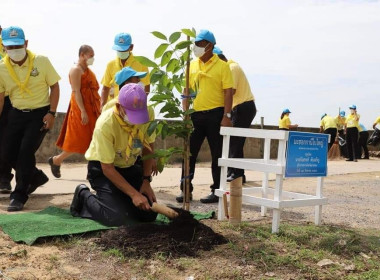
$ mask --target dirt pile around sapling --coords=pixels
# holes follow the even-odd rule
[[[193,256],[197,256],[198,251],[202,250],[207,251],[211,250],[216,245],[224,244],[229,241],[220,234],[216,233],[209,227],[196,220],[190,212],[177,208],[172,208],[180,214],[168,224],[139,224],[131,226],[123,226],[117,229],[105,232],[98,242],[107,249],[114,248],[121,250],[126,257],[140,257],[149,258],[158,253],[173,257]]]

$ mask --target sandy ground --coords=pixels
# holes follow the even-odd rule
[[[0,232],[0,279],[134,279],[120,276],[126,271],[118,268],[115,262],[106,263],[95,259],[99,256],[92,252],[91,240],[87,240],[90,244],[83,249],[83,242],[74,253],[51,242],[34,246],[29,246],[14,243],[6,234]],[[329,163],[329,174],[324,181],[324,196],[328,198],[329,204],[323,207],[323,224],[342,225],[355,228],[367,228],[380,229],[380,160],[372,159],[366,162],[350,163],[340,161]],[[51,205],[64,208],[68,208],[71,202],[73,190],[78,183],[85,183],[85,166],[78,164],[65,165],[62,171],[63,179],[51,179],[45,187],[39,189],[30,198],[25,207],[24,211],[39,211]],[[161,179],[157,178],[153,184],[159,202],[179,207],[182,205],[175,202],[175,197],[178,193],[178,180],[181,169],[176,168],[167,168]],[[203,165],[199,167],[195,184],[194,199],[191,204],[191,210],[202,212],[210,210],[217,210],[217,204],[204,205],[199,202],[200,198],[209,192],[210,178],[210,169]],[[308,194],[315,194],[317,178],[285,178],[284,183],[284,190],[300,192]],[[281,215],[281,221],[310,222],[314,221],[314,207],[285,209]],[[250,222],[271,222],[271,211],[268,211],[268,217],[261,217],[259,206],[244,205],[242,211],[242,220]],[[260,186],[262,175],[247,171],[247,186]],[[7,213],[6,208],[9,202],[9,195],[0,195],[0,213]],[[91,273],[91,264],[96,263],[96,271],[101,274],[97,277]],[[213,227],[218,227],[218,221],[214,220],[205,222]],[[52,177],[46,165],[41,165],[48,175]],[[85,258],[80,254],[79,250],[85,250]],[[269,185],[274,186],[273,179]],[[114,271],[110,274],[106,271]],[[185,279],[182,275],[180,279]]]

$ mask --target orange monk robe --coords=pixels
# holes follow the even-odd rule
[[[92,138],[92,136],[96,121],[100,114],[100,97],[98,93],[99,87],[95,74],[88,68],[81,76],[81,90],[80,88],[84,106],[88,116],[88,122],[86,125],[82,125],[81,120],[81,111],[76,101],[74,91],[71,95],[71,98],[68,110],[62,126],[61,131],[56,143],[59,148],[67,152],[70,152],[84,154],[88,148]]]

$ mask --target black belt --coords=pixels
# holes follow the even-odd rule
[[[193,113],[206,113],[215,112],[220,110],[224,110],[224,107],[218,107],[210,110],[196,111]]]
[[[34,112],[43,111],[48,111],[50,107],[49,104],[48,106],[40,107],[41,108],[29,109],[18,109],[13,107],[13,109],[19,112],[26,113]]]

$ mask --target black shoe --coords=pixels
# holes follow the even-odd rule
[[[10,202],[10,203],[7,209],[8,212],[21,211],[23,209],[24,205],[23,203],[18,201],[14,199],[13,198]]]
[[[53,162],[53,157],[50,157],[48,160],[49,166],[50,164],[52,174],[57,178],[61,178],[60,167],[59,165],[55,165]]]
[[[70,208],[70,212],[72,216],[77,217],[78,217],[82,208],[82,202],[81,195],[80,195],[83,190],[88,190],[89,192],[89,188],[84,184],[81,184],[76,187],[73,198]]]
[[[27,195],[29,195],[33,193],[37,188],[43,185],[49,181],[49,179],[45,173],[41,170],[38,171],[38,172],[33,178],[30,185],[29,186],[27,190]]]
[[[234,175],[230,175],[232,176],[227,177],[227,182],[230,182],[238,178],[239,177],[235,177]],[[243,175],[242,183],[245,184],[246,182],[246,177],[247,176]]]
[[[368,157],[361,158],[364,159],[369,159],[369,155]]]
[[[182,190],[179,196],[178,194],[177,198],[176,196],[176,201],[179,203],[183,203],[184,198],[184,194]],[[191,192],[190,195],[190,201],[192,201],[193,197]]]
[[[346,159],[346,161],[353,161],[353,159]]]
[[[213,191],[209,194],[209,195],[205,197],[200,199],[200,202],[203,203],[215,203],[219,201],[219,197],[215,195]]]
[[[8,194],[11,193],[11,186],[10,182],[0,182],[0,193],[4,194]]]

